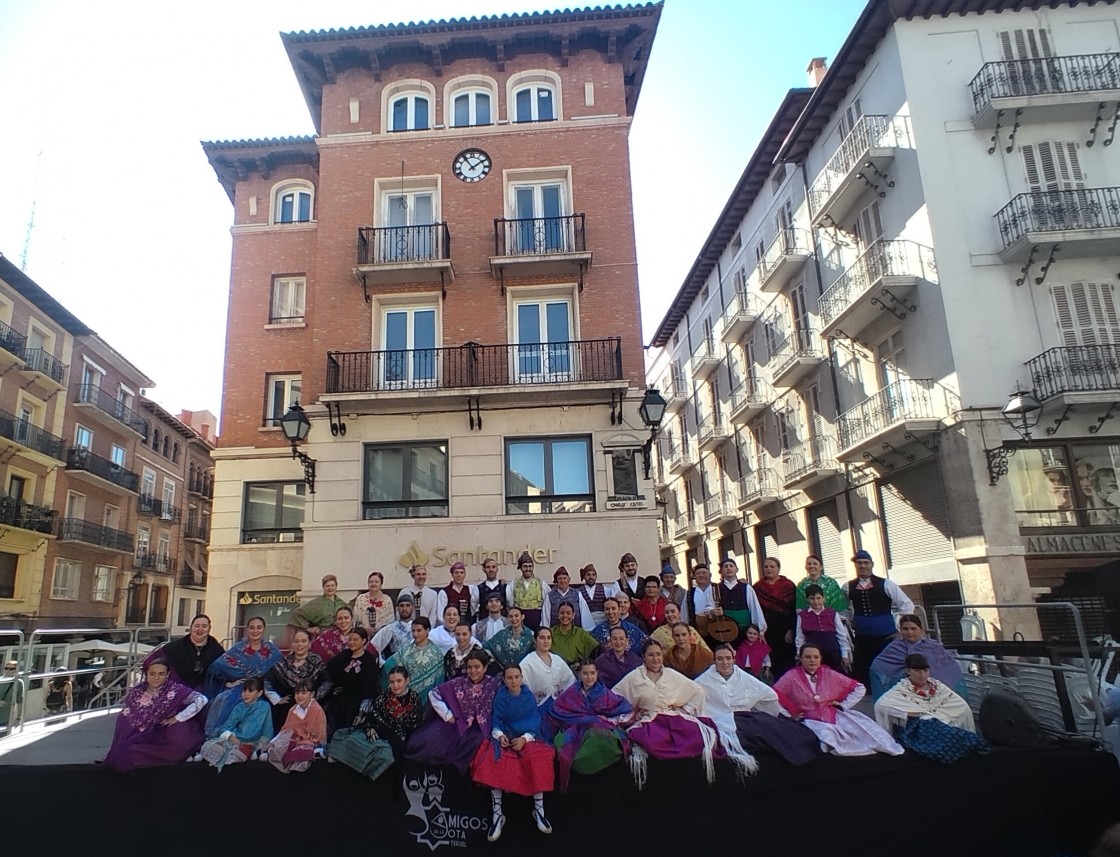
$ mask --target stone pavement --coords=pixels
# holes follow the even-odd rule
[[[56,765],[92,763],[104,757],[111,743],[116,717],[116,710],[67,717],[63,722],[33,724],[14,734],[0,738],[0,765]]]

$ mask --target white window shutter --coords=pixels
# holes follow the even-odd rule
[[[1060,338],[1064,346],[1108,344],[1120,342],[1120,317],[1116,309],[1114,285],[1110,283],[1075,283],[1055,286],[1051,289]]]
[[[857,220],[856,233],[857,239],[863,247],[867,247],[883,238],[883,230],[879,203],[876,201],[860,211]]]
[[[1017,29],[1008,31],[1000,31],[998,35],[1004,60],[1008,61],[1025,60],[1052,57],[1052,53],[1048,33],[1043,29]]]
[[[1038,166],[1038,159],[1035,147],[1034,145],[1025,145],[1020,148],[1024,166],[1028,187],[1031,192],[1035,192],[1041,190],[1041,179]]]

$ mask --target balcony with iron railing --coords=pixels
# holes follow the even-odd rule
[[[995,215],[1003,246],[999,256],[1006,262],[1029,260],[1044,264],[1047,257],[1038,255],[1039,245],[1051,245],[1043,252],[1051,252],[1050,247],[1060,244],[1060,259],[1115,257],[1120,235],[1120,186],[1066,190],[1037,191],[1017,195]]]
[[[758,285],[761,290],[771,292],[779,292],[791,278],[795,276],[812,254],[812,241],[810,235],[804,230],[792,228],[785,228],[780,230],[767,248],[758,266]]]
[[[81,384],[78,388],[75,406],[81,410],[98,418],[102,422],[115,428],[122,426],[143,437],[145,430],[145,421],[140,415],[95,384]]]
[[[836,440],[831,434],[822,434],[807,439],[790,447],[782,452],[783,487],[787,489],[803,488],[815,482],[837,475],[842,472],[842,467],[836,456],[837,449]]]
[[[781,488],[777,472],[770,468],[762,468],[748,472],[739,479],[739,509],[743,511],[749,511],[770,503],[778,501],[781,497]]]
[[[212,484],[201,477],[196,477],[187,481],[187,490],[190,495],[207,498],[212,498],[213,491]]]
[[[909,118],[900,116],[868,115],[860,118],[810,185],[808,199],[814,228],[827,218],[836,223],[842,221],[864,192],[870,190],[881,196],[895,183],[888,174],[898,149],[912,147]]]
[[[357,352],[327,352],[326,395],[347,399],[376,398],[397,399],[409,391],[427,397],[435,393],[459,396],[467,389],[475,393],[510,392],[511,388],[563,385],[576,392],[580,385],[613,386],[623,378],[620,338],[525,344],[482,345],[474,343],[438,348]]]
[[[750,330],[761,315],[764,309],[762,302],[757,296],[748,291],[736,290],[721,317],[719,334],[722,341],[727,344],[738,341]]]
[[[181,515],[181,510],[173,505],[165,503],[162,499],[146,494],[141,494],[137,499],[138,512],[142,515],[157,517],[166,522],[174,524],[179,522]]]
[[[668,446],[667,459],[669,472],[673,474],[679,473],[696,466],[696,455],[690,447],[674,439],[670,439]]]
[[[9,496],[2,496],[0,500],[0,526],[10,527],[46,535],[54,535],[57,512],[53,509],[24,502]]]
[[[682,369],[675,365],[663,373],[658,383],[659,391],[666,402],[666,414],[672,413],[680,409],[688,399],[690,395],[689,384]]]
[[[140,477],[135,473],[126,469],[120,465],[93,453],[86,448],[69,448],[66,458],[66,470],[81,478],[90,476],[110,483],[133,493],[139,493]]]
[[[184,529],[184,538],[189,541],[208,542],[210,533],[209,517],[201,521],[193,518],[189,519]]]
[[[721,415],[706,415],[699,423],[697,429],[698,446],[702,450],[712,449],[730,439],[733,434],[727,416]]]
[[[5,368],[14,364],[19,364],[23,362],[23,357],[26,345],[26,336],[16,331],[4,322],[0,322],[0,366]]]
[[[379,286],[418,283],[446,283],[455,279],[451,258],[451,236],[446,222],[409,226],[364,227],[358,228],[357,270],[366,286]]]
[[[185,564],[178,574],[177,582],[178,586],[183,587],[205,589],[208,581],[208,573],[205,571],[197,572]]]
[[[741,424],[747,422],[768,408],[776,396],[771,386],[764,379],[747,377],[732,390],[730,396],[730,411],[729,415],[732,422]]]
[[[74,518],[64,518],[59,521],[58,536],[60,541],[78,542],[84,545],[117,553],[132,553],[134,549],[134,539],[133,534],[85,520]]]
[[[592,254],[587,248],[584,213],[563,216],[534,218],[494,218],[494,254],[490,259],[491,271],[503,281],[506,276],[578,276],[581,287],[584,274],[591,264]]]
[[[698,382],[706,380],[719,366],[722,356],[714,338],[709,337],[701,340],[690,361],[690,369],[693,379]]]
[[[0,437],[17,444],[21,452],[44,463],[53,465],[55,462],[64,460],[64,440],[7,411],[0,410]]]
[[[65,388],[66,383],[66,375],[68,367],[42,348],[29,348],[24,350],[21,374],[37,381],[52,391]]]
[[[935,431],[943,418],[948,416],[945,397],[937,383],[931,379],[898,379],[855,406],[841,413],[837,421],[840,443],[838,459],[842,461],[860,460],[864,451],[904,447],[911,437]]]
[[[897,318],[905,318],[913,309],[909,297],[921,281],[938,282],[933,249],[907,240],[876,241],[822,294],[818,301],[823,336],[827,336],[840,327],[851,337],[888,311]]]
[[[669,522],[663,519],[657,521],[658,543],[660,548],[667,548],[672,546],[674,539],[673,535],[671,531]]]
[[[812,328],[796,329],[784,339],[775,345],[769,357],[770,378],[772,386],[776,388],[788,388],[792,387],[823,363],[826,358],[818,331]]]
[[[984,64],[969,85],[975,112],[972,123],[978,128],[991,128],[1002,121],[1006,124],[1036,121],[1064,121],[1081,118],[1091,120],[1101,102],[1116,101],[1120,95],[1120,52],[1101,53],[991,62]]]
[[[676,518],[674,522],[673,533],[675,539],[680,540],[696,537],[701,535],[703,531],[702,528],[692,513],[681,513]]]
[[[1120,393],[1120,344],[1062,346],[1049,349],[1027,362],[1034,394],[1042,402],[1055,398],[1063,404],[1114,402]]]
[[[178,567],[177,560],[168,556],[149,552],[140,552],[133,555],[132,569],[151,571],[161,574],[175,575]]]
[[[726,490],[720,490],[704,500],[704,522],[710,526],[715,526],[728,521],[736,520],[738,516],[731,492]]]

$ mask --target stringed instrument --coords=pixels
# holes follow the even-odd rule
[[[719,643],[730,643],[739,635],[740,630],[736,622],[725,614],[715,616],[708,621],[707,634]],[[716,607],[720,607],[719,596],[719,583],[712,583],[713,600]]]

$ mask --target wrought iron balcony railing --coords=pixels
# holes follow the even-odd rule
[[[14,330],[6,323],[0,322],[0,347],[12,354],[22,359],[26,343],[26,336]]]
[[[765,499],[781,496],[778,477],[774,470],[769,468],[763,468],[746,473],[739,481],[739,502],[741,507],[747,507],[761,503]]]
[[[131,492],[137,492],[139,488],[140,476],[109,460],[94,454],[90,450],[78,447],[68,449],[66,460],[66,469],[71,470],[78,470],[85,471],[118,485]]]
[[[453,347],[363,352],[327,352],[327,393],[358,393],[400,390],[449,389],[478,387],[536,385],[585,382],[617,381],[623,378],[620,338],[517,345],[483,345],[472,343]]]
[[[77,403],[93,405],[104,413],[109,415],[137,433],[143,434],[145,430],[145,422],[143,418],[130,408],[105,391],[101,390],[99,386],[92,384],[81,384],[78,389]]]
[[[106,548],[117,551],[131,553],[134,549],[134,536],[130,533],[76,518],[62,518],[59,523],[58,537],[62,540],[76,541]]]
[[[841,449],[847,449],[881,432],[890,426],[906,420],[932,420],[940,418],[936,405],[936,383],[930,379],[900,379],[890,384],[839,416],[838,423]]]
[[[0,410],[0,437],[13,441],[27,448],[57,460],[63,460],[64,440],[4,410]]]
[[[860,118],[810,186],[808,196],[811,210],[816,216],[855,168],[861,166],[868,151],[875,148],[895,148],[908,147],[910,138],[909,129],[905,117],[896,117],[881,115],[868,115]]]
[[[769,359],[772,369],[772,379],[780,376],[793,364],[798,360],[804,358],[823,358],[823,352],[820,343],[819,331],[811,328],[794,330],[784,339],[775,345],[770,354]]]
[[[674,524],[674,537],[678,539],[686,538],[699,532],[700,529],[691,513],[682,513],[676,517]]]
[[[38,506],[20,501],[8,496],[0,497],[0,525],[14,527],[44,534],[53,534],[55,529],[54,523],[58,512],[47,507]]]
[[[694,466],[696,463],[696,457],[694,452],[689,447],[671,441],[667,451],[667,460],[670,471],[673,471]]]
[[[1027,234],[1035,232],[1073,231],[1120,227],[1120,187],[1070,190],[1038,191],[1017,195],[995,215],[1005,248],[1010,247]]]
[[[723,518],[736,517],[733,511],[734,507],[731,493],[727,491],[719,491],[704,500],[704,518],[706,523],[711,523]]]
[[[783,260],[790,256],[807,256],[812,254],[812,244],[809,234],[804,230],[792,228],[785,228],[780,230],[765,250],[763,258],[759,261],[758,270],[760,278],[764,280],[770,276]]]
[[[1108,344],[1102,345],[1063,346],[1049,349],[1028,362],[1034,393],[1041,401],[1062,393],[1082,392],[1120,392],[1120,345]]]
[[[730,437],[731,433],[730,425],[727,417],[722,414],[718,416],[706,416],[699,424],[697,430],[698,441],[701,445],[722,439]]]
[[[802,480],[816,471],[841,469],[836,457],[836,441],[833,436],[825,434],[812,437],[789,448],[782,453],[782,464],[786,484]]]
[[[446,222],[415,226],[361,227],[358,231],[358,255],[357,262],[358,266],[433,261],[450,259],[451,241],[449,230]]]
[[[204,571],[197,573],[185,564],[184,565],[178,576],[177,583],[180,587],[206,588],[208,576],[207,572]]]
[[[134,555],[132,568],[136,569],[149,570],[164,574],[175,575],[177,568],[177,560],[168,556],[147,552],[142,552]]]
[[[674,365],[661,376],[658,389],[670,408],[680,405],[688,398],[689,394],[688,384],[683,371],[678,366]]]
[[[64,383],[67,367],[53,356],[41,348],[31,348],[24,351],[23,358],[26,368],[44,375],[50,378],[60,385]]]
[[[818,303],[822,324],[827,326],[885,278],[894,277],[909,277],[937,281],[936,266],[932,249],[908,240],[876,241],[820,296]]]
[[[178,523],[181,516],[181,510],[173,505],[165,503],[162,499],[142,493],[138,498],[138,513],[158,517],[167,522]]]
[[[578,253],[586,252],[585,214],[580,213],[566,216],[516,219],[498,218],[494,219],[495,244],[495,256],[531,256]]]
[[[204,521],[199,521],[191,518],[187,523],[184,532],[184,538],[189,540],[204,541],[208,541],[210,531],[208,518]]]
[[[730,338],[738,336],[753,324],[762,315],[764,308],[761,301],[750,291],[736,290],[721,317],[720,328],[721,337],[726,341]]]
[[[730,408],[733,415],[737,414],[743,409],[753,407],[764,408],[774,399],[774,391],[767,382],[759,378],[752,378],[748,377],[732,390],[730,396]]]
[[[978,113],[991,104],[994,99],[1047,94],[1111,91],[1120,89],[1120,53],[1114,52],[1033,59],[996,61],[984,64],[969,85],[975,109]]]

